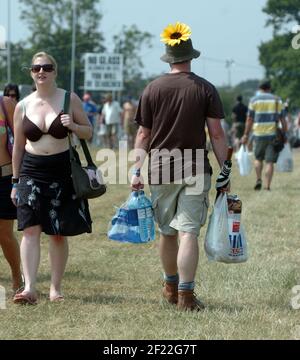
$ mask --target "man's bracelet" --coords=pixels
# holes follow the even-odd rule
[[[140,177],[141,173],[140,169],[133,169],[133,175],[138,176],[136,177]]]
[[[12,188],[17,188],[18,184],[17,183],[13,183],[15,184],[12,184]]]

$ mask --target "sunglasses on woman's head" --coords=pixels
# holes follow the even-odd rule
[[[51,72],[55,70],[55,68],[53,64],[47,64],[41,65],[37,64],[35,65],[31,65],[30,70],[34,73],[39,73],[42,68],[44,72]]]

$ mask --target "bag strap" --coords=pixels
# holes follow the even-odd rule
[[[277,95],[275,98],[275,109],[276,125],[277,129],[279,126],[278,127],[279,123],[279,111],[278,113],[279,99]]]
[[[96,166],[93,161],[91,156],[87,145],[85,140],[84,139],[80,139],[80,141],[86,160],[88,164],[88,166],[92,166],[96,167]],[[69,113],[70,107],[70,92],[68,91],[66,91],[65,95],[64,106],[63,110],[65,114]],[[71,141],[70,133],[68,133],[68,135],[70,154],[71,158],[74,159],[75,157],[74,151],[72,146]]]

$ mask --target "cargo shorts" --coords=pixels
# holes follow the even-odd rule
[[[205,224],[207,216],[209,204],[209,199],[208,195],[211,185],[211,174],[203,174],[198,176],[186,178],[182,180],[182,184],[175,184],[175,183],[159,185],[150,185],[151,197],[155,221],[157,222],[160,232],[165,235],[176,235],[178,231],[192,233],[198,236],[200,232],[200,228]]]

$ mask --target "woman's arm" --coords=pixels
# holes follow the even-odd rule
[[[63,114],[61,117],[62,124],[67,127],[73,132],[81,139],[90,139],[92,136],[93,129],[88,119],[86,114],[83,109],[82,103],[79,97],[75,93],[71,93],[70,102],[70,107],[71,111],[70,114]]]
[[[13,120],[14,112],[16,105],[16,103],[8,97],[3,97],[3,103],[5,107],[5,108],[8,118],[6,119],[9,126],[12,130],[13,131],[14,131]]]
[[[12,158],[13,170],[13,177],[15,178],[19,178],[19,172],[24,153],[25,149],[26,139],[24,135],[22,126],[23,116],[23,112],[21,103],[18,103],[16,107],[15,108],[13,119],[14,129],[14,139],[13,154]]]

